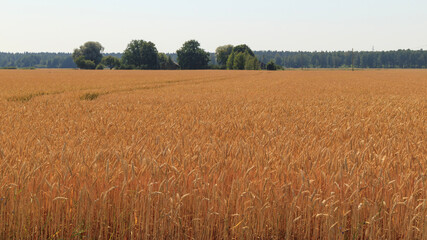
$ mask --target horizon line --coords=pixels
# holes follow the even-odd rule
[[[316,50],[312,51],[306,50],[253,50],[253,52],[301,52],[305,53],[326,52],[353,52],[351,51],[358,52],[389,52],[406,50],[415,51],[427,51],[427,49],[423,49],[422,47],[418,49],[412,48],[407,48],[405,49],[403,48],[391,50]],[[36,54],[45,53],[56,54],[54,53],[61,54],[73,54],[72,52],[52,51],[43,51],[35,52],[37,51],[32,51],[14,52],[0,51],[0,54]],[[124,52],[102,52],[102,54],[121,54]],[[176,54],[176,52],[160,52],[159,50],[159,53],[172,54]],[[215,51],[207,51],[205,52],[211,53],[215,53]]]

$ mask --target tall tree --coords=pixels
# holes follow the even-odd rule
[[[253,70],[260,69],[260,63],[256,57],[255,56],[253,52],[247,45],[243,44],[241,45],[235,46],[232,51],[227,60],[226,65],[227,69],[231,69],[242,70],[244,69],[249,70]]]
[[[245,70],[257,70],[261,69],[261,67],[260,63],[256,57],[254,56],[248,55],[250,54],[245,54]]]
[[[84,69],[93,69],[101,62],[102,58],[102,53],[104,49],[102,45],[98,42],[97,42],[89,41],[91,42],[87,42],[79,48],[74,50],[72,57],[77,66],[78,67]]]
[[[216,49],[215,53],[218,64],[222,66],[223,67],[225,67],[227,63],[228,58],[231,53],[233,49],[233,46],[231,45],[223,45],[225,46],[221,46]]]
[[[242,45],[238,45],[234,47],[232,51],[237,54],[238,53],[243,53],[248,52],[251,56],[255,56],[252,50],[245,44],[240,44]]]
[[[227,60],[226,67],[226,68],[230,70],[234,68],[233,67],[235,57],[235,53],[233,51],[228,58]]]
[[[123,54],[122,60],[123,64],[130,68],[143,69],[159,69],[158,51],[153,42],[147,42],[143,40],[132,40],[128,45]]]
[[[238,70],[244,70],[245,66],[245,53],[238,52],[235,56],[234,58],[233,69]]]
[[[209,53],[200,48],[200,43],[195,40],[192,40],[185,42],[182,47],[178,50],[177,51],[178,58],[178,62],[181,68],[184,69],[203,69],[207,68],[209,60]]]

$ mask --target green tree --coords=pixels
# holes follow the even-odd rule
[[[252,55],[250,56],[255,56],[252,50],[245,44],[240,44],[242,45],[238,45],[234,47],[232,51],[237,54],[238,53],[243,53],[248,52],[248,54]]]
[[[233,69],[238,70],[244,70],[245,68],[245,53],[238,52],[235,56],[233,65]]]
[[[267,70],[276,70],[277,68],[275,63],[273,62],[275,61],[270,60],[272,61],[268,62],[266,66]]]
[[[123,64],[128,68],[145,69],[158,69],[159,67],[158,51],[157,50],[154,43],[150,42],[147,42],[143,40],[132,40],[128,45],[123,54],[122,59]]]
[[[119,68],[121,64],[120,61],[120,59],[112,56],[106,56],[105,58],[104,56],[101,62],[101,64],[105,65],[106,67],[110,68],[110,70],[114,68]]]
[[[232,51],[227,60],[226,65],[227,69],[231,69],[242,70],[244,69],[249,70],[256,70],[260,69],[261,65],[251,49],[247,46],[247,45],[243,44],[241,45],[235,46]]]
[[[234,68],[233,67],[235,57],[235,53],[233,51],[228,58],[227,60],[226,67],[226,68],[230,70]]]
[[[233,50],[233,46],[231,45],[225,45],[217,48],[215,53],[218,64],[222,66],[223,67],[225,67],[227,63],[228,58]]]
[[[178,50],[177,51],[178,58],[178,62],[182,70],[183,69],[205,69],[208,67],[209,57],[209,53],[200,48],[200,43],[195,40],[192,40],[185,42],[182,47]]]
[[[257,58],[248,54],[244,54],[246,55],[245,64],[245,70],[259,70],[260,68],[260,63]]]
[[[78,67],[82,69],[95,69],[96,65],[93,60],[87,60],[83,57],[85,56],[80,56],[76,58],[75,57],[74,61],[77,66]]]
[[[79,48],[74,50],[72,57],[77,66],[78,67],[84,69],[95,69],[96,66],[101,62],[102,58],[102,53],[104,49],[102,45],[98,42],[94,42],[90,41],[91,42],[87,42]]]

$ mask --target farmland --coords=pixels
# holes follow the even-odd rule
[[[47,70],[0,70],[0,239],[256,239],[427,239],[427,70],[362,70],[358,71],[328,70],[294,71],[96,71]]]

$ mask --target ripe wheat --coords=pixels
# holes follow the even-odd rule
[[[41,70],[26,71],[0,71],[0,239],[7,239],[251,239],[427,239],[427,70],[340,71],[110,71]]]

